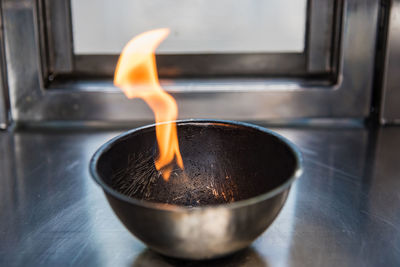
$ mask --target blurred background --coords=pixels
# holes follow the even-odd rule
[[[396,71],[399,54],[397,47],[398,38],[397,1],[360,0],[314,1],[301,0],[279,1],[183,1],[179,0],[161,1],[116,1],[71,0],[12,1],[6,0],[2,2],[2,89],[1,120],[3,128],[12,123],[23,125],[64,123],[86,125],[128,125],[133,122],[152,120],[152,114],[141,100],[128,101],[111,83],[118,56],[127,41],[141,32],[162,27],[170,27],[171,33],[156,51],[158,69],[162,86],[178,101],[180,118],[215,118],[262,121],[271,123],[290,124],[335,121],[372,122],[376,124],[390,124],[398,122],[400,112],[396,104],[399,95]]]

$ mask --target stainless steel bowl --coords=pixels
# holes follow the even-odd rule
[[[137,155],[141,158],[154,158],[156,144],[154,124],[129,131],[105,143],[94,155],[90,164],[90,171],[95,181],[102,187],[111,206],[124,225],[139,239],[152,249],[167,256],[188,259],[209,259],[223,256],[247,247],[272,223],[285,203],[292,183],[301,173],[301,155],[297,148],[285,138],[267,129],[255,125],[239,122],[216,120],[185,120],[177,122],[179,141],[185,167],[184,175],[177,170],[167,183],[159,177],[150,179],[156,172],[144,176],[134,170],[139,163],[128,160]],[[141,193],[131,194],[123,193],[114,181],[117,173],[126,173],[123,179],[132,183],[141,178]],[[148,169],[154,168],[151,160]]]

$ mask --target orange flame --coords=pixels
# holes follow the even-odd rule
[[[171,121],[176,120],[178,113],[177,105],[173,97],[164,91],[159,83],[156,65],[155,51],[159,44],[166,38],[169,33],[169,29],[162,28],[150,31],[140,34],[127,43],[122,52],[119,58],[115,72],[114,79],[114,83],[117,87],[121,88],[128,98],[142,98],[150,107],[154,113],[156,123]],[[156,124],[156,134],[159,150],[159,155],[155,162],[155,166],[157,170],[162,170],[163,178],[168,182],[172,169],[172,163],[175,158],[178,166],[183,169],[183,163],[178,142],[176,124],[174,123]]]

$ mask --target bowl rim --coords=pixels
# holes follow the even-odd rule
[[[220,208],[220,207],[233,209],[258,203],[275,196],[281,193],[290,187],[292,183],[302,175],[303,169],[303,158],[301,153],[297,147],[291,141],[277,133],[264,127],[250,123],[228,120],[206,119],[184,119],[147,125],[129,130],[118,135],[109,140],[99,147],[92,157],[89,164],[89,170],[91,175],[94,180],[105,192],[118,199],[125,202],[147,208],[159,210],[178,211],[201,210],[212,208]],[[129,197],[119,192],[108,185],[104,182],[98,173],[96,168],[98,161],[102,154],[108,151],[116,142],[120,141],[134,133],[155,127],[158,124],[168,124],[166,123],[187,124],[193,123],[208,124],[221,124],[237,126],[248,128],[266,133],[275,137],[289,148],[295,157],[295,163],[296,165],[292,174],[284,183],[273,189],[264,193],[250,198],[223,204],[207,205],[192,207],[183,206],[172,204],[152,202]]]

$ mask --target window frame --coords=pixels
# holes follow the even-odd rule
[[[331,61],[334,30],[335,10],[335,1],[307,0],[305,42],[304,53],[235,53],[187,54],[162,54],[157,56],[157,62],[160,78],[215,77],[239,76],[246,77],[251,76],[255,77],[278,76],[304,76],[310,74],[326,74],[332,71],[334,65]],[[42,28],[44,45],[40,46],[48,59],[47,63],[49,74],[54,77],[58,75],[89,76],[112,76],[119,55],[74,55],[71,4],[69,0],[40,0],[41,14],[46,20]]]
[[[177,99],[181,118],[216,118],[246,120],[294,120],[308,118],[365,118],[369,114],[378,19],[379,0],[344,0],[336,1],[341,11],[337,15],[337,26],[333,36],[334,41],[320,43],[313,50],[316,54],[306,54],[310,59],[306,69],[317,70],[322,66],[335,74],[334,77],[284,77],[279,78],[263,77],[253,78],[199,79],[167,79],[162,81],[166,89]],[[95,80],[84,80],[76,76],[64,83],[49,83],[53,76],[43,79],[50,72],[46,67],[49,60],[57,63],[57,59],[49,59],[43,52],[43,37],[41,33],[45,23],[40,15],[43,6],[40,1],[28,0],[3,0],[7,68],[13,118],[22,123],[40,123],[79,122],[87,125],[98,122],[110,124],[130,123],[130,121],[151,120],[153,115],[143,102],[126,99],[123,94],[108,83]],[[332,53],[321,62],[317,60],[318,54],[323,55],[328,46]],[[60,65],[66,70],[70,70],[72,65],[64,63]],[[322,31],[321,35],[315,35],[318,40],[324,32],[323,27],[314,31]],[[330,0],[319,1],[313,0],[312,5]],[[315,15],[314,22],[324,17]],[[66,2],[60,0],[54,2]]]

